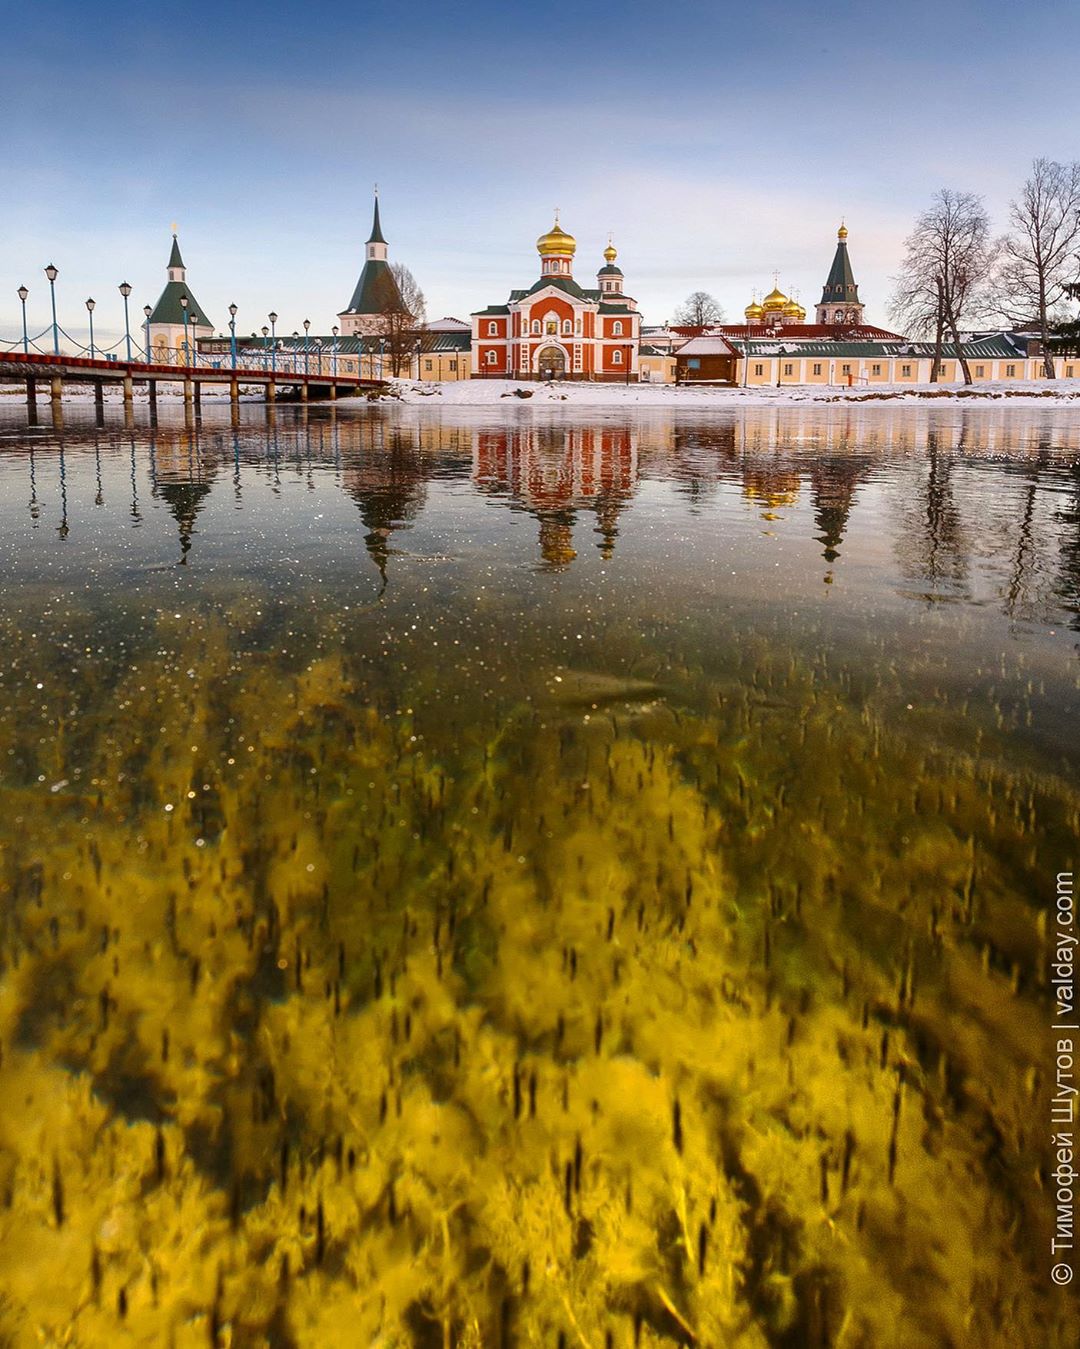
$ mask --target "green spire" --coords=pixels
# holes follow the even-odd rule
[[[842,224],[838,232],[837,248],[827,280],[824,286],[820,304],[848,303],[860,304],[858,291],[847,250],[847,228]]]
[[[168,268],[178,268],[183,269],[184,267],[178,244],[177,235],[173,234],[172,248],[168,264]]]
[[[386,243],[381,231],[379,208],[378,194],[376,189],[374,208],[374,212],[372,230],[368,243]]]

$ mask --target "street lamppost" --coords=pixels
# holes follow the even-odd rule
[[[55,282],[59,271],[53,264],[49,264],[44,270],[50,284],[54,346],[54,355],[59,357],[58,325],[57,327],[55,296]]]
[[[191,364],[191,354],[188,336],[188,307],[189,301],[186,294],[182,294],[180,298],[180,302],[182,309],[184,334],[183,343],[185,362],[189,367]]]
[[[150,319],[152,311],[151,306],[148,304],[144,306],[144,316],[146,360],[149,365],[151,359],[150,338]]]
[[[298,349],[299,334],[298,330],[294,330],[292,336],[294,343],[292,351],[293,369],[294,374],[299,373],[299,347]]]
[[[24,353],[28,355],[28,338],[26,312],[26,303],[29,292],[27,287],[24,285],[19,287],[17,293],[21,302],[22,310],[23,343]]]
[[[95,357],[95,352],[93,328],[93,313],[95,306],[95,302],[92,298],[88,298],[85,302],[89,318],[89,356],[92,361]]]
[[[263,341],[263,370],[267,368],[266,350],[267,346],[267,339],[270,329],[264,325],[261,330]]]
[[[339,327],[335,325],[332,329],[333,340],[332,349],[332,373],[336,378],[337,370],[337,340],[339,332]]]
[[[237,364],[236,325],[237,304],[231,303],[228,309],[230,316],[230,324],[231,352],[232,366],[235,371]]]
[[[268,316],[271,324],[271,343],[272,365],[272,372],[276,373],[276,338],[275,327],[278,315],[272,311]]]
[[[129,363],[132,361],[132,353],[129,320],[129,311],[128,300],[133,288],[126,281],[120,284],[119,289],[124,301],[125,327],[126,357]]]
[[[304,368],[306,377],[309,372],[308,354],[309,346],[309,336],[310,320],[305,319],[303,322],[304,334]]]

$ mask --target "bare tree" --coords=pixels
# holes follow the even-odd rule
[[[387,286],[381,303],[379,333],[389,360],[391,373],[396,378],[409,368],[410,359],[417,342],[419,330],[425,322],[426,304],[423,293],[410,270],[402,264],[394,263],[391,268],[394,286]]]
[[[894,280],[895,288],[890,310],[894,317],[907,323],[917,335],[935,334],[935,357],[932,379],[936,381],[944,335],[948,333],[966,385],[973,381],[960,339],[960,326],[986,304],[986,289],[996,253],[990,239],[990,219],[979,196],[951,189],[940,189],[935,195],[929,209],[919,216],[905,244],[905,257],[899,274]]]
[[[679,326],[708,327],[722,323],[724,319],[724,311],[714,297],[706,292],[699,290],[690,294],[684,304],[679,307],[675,315],[675,323]]]
[[[1018,199],[1010,204],[1010,231],[999,243],[1000,259],[995,288],[1000,312],[1012,323],[1038,322],[1046,377],[1056,376],[1049,334],[1058,309],[1080,277],[1080,162],[1064,164],[1043,158],[1034,159],[1031,172]]]

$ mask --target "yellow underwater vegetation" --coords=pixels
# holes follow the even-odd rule
[[[748,650],[725,680],[699,678],[696,698],[599,673],[543,670],[520,706],[428,723],[380,690],[340,637],[287,672],[270,658],[239,661],[226,625],[209,621],[187,636],[166,616],[160,640],[183,654],[164,666],[149,649],[92,690],[96,716],[46,722],[34,706],[0,720],[5,810],[0,851],[0,1344],[20,1345],[737,1346],[1065,1346],[1069,1322],[1036,1268],[1048,1234],[1042,906],[1035,889],[1077,828],[1077,795],[1061,781],[1004,763],[988,737],[978,749],[906,727],[798,662]]]

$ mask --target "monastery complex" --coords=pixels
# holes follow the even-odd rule
[[[576,277],[578,243],[556,216],[550,229],[537,238],[538,271],[503,298],[473,312],[468,322],[450,317],[408,328],[403,346],[401,317],[406,309],[383,230],[377,196],[361,273],[330,334],[282,333],[269,328],[235,340],[245,353],[273,361],[283,373],[291,367],[378,379],[396,375],[431,381],[478,379],[672,383],[741,386],[830,385],[917,385],[931,382],[935,355],[933,342],[911,339],[867,321],[848,248],[848,228],[839,226],[833,257],[810,323],[806,308],[776,285],[760,300],[751,298],[739,323],[697,327],[646,324],[628,287],[610,236],[585,284]],[[165,288],[147,320],[146,343],[161,357],[165,348],[179,353],[190,339],[200,352],[225,354],[232,340],[217,333],[192,296],[175,235]],[[1044,378],[1039,338],[1026,330],[998,330],[963,334],[963,349],[975,383]],[[952,343],[945,344],[938,366],[937,381],[947,385],[962,378]],[[1080,362],[1062,360],[1061,377],[1080,378]]]

